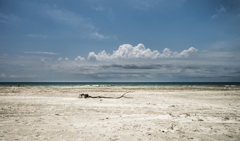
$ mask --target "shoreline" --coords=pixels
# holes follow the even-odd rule
[[[95,91],[94,89],[102,89],[100,90],[108,89],[112,89],[114,88],[119,89],[119,88],[124,90],[125,89],[144,90],[148,90],[148,89],[161,91],[162,90],[167,90],[171,91],[175,90],[192,91],[190,90],[203,91],[208,90],[227,91],[231,91],[233,90],[240,91],[240,86],[106,86],[102,85],[100,86],[0,86],[0,92],[1,94],[1,90],[6,89],[10,90],[12,88],[20,90],[23,90],[29,88],[31,89],[36,88],[36,89],[40,88],[53,89],[51,88],[64,89],[83,89],[81,90],[87,89],[91,89]]]
[[[0,82],[0,87],[9,86],[49,86],[108,86],[106,87],[111,86],[240,86],[240,82]]]

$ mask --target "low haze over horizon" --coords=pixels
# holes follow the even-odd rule
[[[38,82],[42,81],[47,82],[73,81],[84,82],[153,82],[240,82],[240,0],[123,0],[119,1],[105,0],[72,0],[68,1],[60,0],[23,0],[19,1],[15,0],[0,0],[0,82],[17,82],[21,81]]]

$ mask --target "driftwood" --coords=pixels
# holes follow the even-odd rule
[[[88,98],[90,96],[87,94],[79,94],[79,98],[83,98],[81,97],[85,98]]]
[[[119,97],[112,97],[98,96],[91,96],[87,94],[79,94],[79,98],[100,98],[113,99],[119,99],[123,97],[127,98],[131,98],[130,97],[126,97],[123,95],[125,95],[130,92],[127,92],[125,93]]]

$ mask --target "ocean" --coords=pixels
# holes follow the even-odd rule
[[[0,82],[0,87],[7,86],[240,86],[240,82]]]

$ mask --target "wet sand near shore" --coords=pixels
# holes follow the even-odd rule
[[[80,141],[85,140],[101,140],[112,141],[123,140],[136,141],[140,140],[144,141],[148,140],[157,141],[187,140],[196,141],[240,140],[240,86],[230,87],[178,86],[108,86],[72,86],[74,87],[52,86],[47,87],[41,86],[36,87],[0,87],[0,140],[5,140],[9,141],[18,140],[53,140],[57,141],[66,140]],[[93,97],[102,96],[108,98],[78,98],[81,93],[88,94]],[[118,99],[114,99],[120,96],[128,92],[124,97]]]

